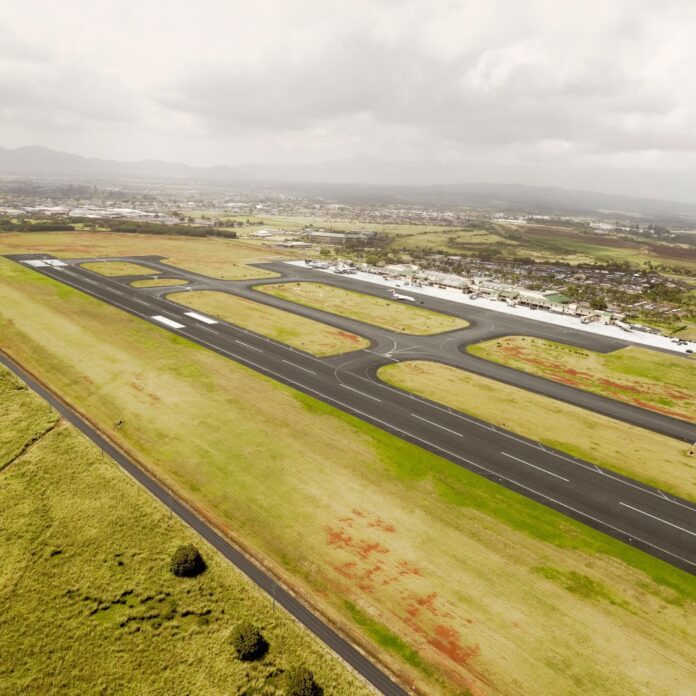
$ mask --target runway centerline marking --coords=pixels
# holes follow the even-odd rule
[[[309,369],[287,360],[281,358],[282,362],[309,373],[313,375],[317,375],[315,374],[317,373]]]
[[[235,342],[248,348],[258,352],[262,353],[264,352],[261,348],[256,347],[235,338]]]
[[[539,470],[549,475],[553,476],[562,480],[569,483],[569,479],[559,475],[544,468],[517,457],[505,452],[501,452],[501,454],[509,458],[513,459],[526,465]]]
[[[160,315],[155,315],[150,318],[172,328],[178,329],[185,328],[185,325],[179,323]]]
[[[462,434],[458,432],[447,427],[429,420],[415,413],[410,413],[411,416],[427,423],[434,426],[442,429],[458,436],[462,438]]]
[[[381,399],[378,398],[369,394],[367,394],[346,384],[342,383],[339,385],[361,395],[373,400],[381,403]]]
[[[619,504],[624,507],[631,509],[639,513],[668,525],[696,537],[696,532],[687,529],[663,519],[652,514],[635,507],[623,502],[624,501],[619,501]]]

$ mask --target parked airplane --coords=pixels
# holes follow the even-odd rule
[[[402,294],[399,294],[394,291],[396,290],[391,289],[390,291],[393,299],[400,301],[407,301],[414,302],[416,301],[414,297]]]

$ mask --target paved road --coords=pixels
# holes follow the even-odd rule
[[[302,624],[311,631],[381,693],[391,696],[406,696],[407,692],[393,681],[388,675],[335,631],[330,626],[282,587],[277,585],[274,580],[204,521],[170,494],[159,482],[146,473],[117,449],[77,413],[56,397],[7,356],[0,352],[0,363],[7,367],[101,449],[183,521],[193,529]]]
[[[372,341],[371,349],[329,359],[320,359],[223,322],[207,323],[185,313],[191,310],[164,297],[171,289],[133,289],[126,279],[105,278],[80,268],[74,260],[66,266],[39,266],[36,270],[254,369],[444,457],[457,464],[688,571],[696,574],[696,506],[666,493],[494,427],[488,424],[393,388],[373,378],[375,368],[383,362],[413,357],[434,357],[428,350],[452,337],[454,347],[469,329],[435,337],[407,337],[287,303],[251,289],[252,282],[217,281],[163,265],[157,257],[135,257],[127,259],[159,269],[164,276],[185,278],[189,285],[176,288],[221,289],[286,308],[366,336]],[[567,342],[585,342],[588,348],[609,350],[623,343],[581,332],[553,332],[557,327],[527,321],[524,326],[506,323],[489,331],[542,334]],[[660,432],[696,440],[695,426],[620,404],[616,417],[646,425]],[[470,313],[464,309],[480,339],[489,318],[481,314]],[[601,397],[591,402],[594,410],[611,414],[616,402]],[[557,393],[578,404],[576,390]],[[540,379],[550,395],[555,395],[554,384]],[[25,256],[12,258],[22,263],[37,258]],[[463,310],[448,303],[446,309],[453,312]],[[402,351],[411,341],[417,349]],[[334,279],[321,273],[324,283]],[[463,355],[457,348],[451,358]],[[432,305],[443,310],[440,300]],[[341,278],[343,285],[351,279]]]

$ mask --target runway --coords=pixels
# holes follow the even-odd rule
[[[454,463],[662,559],[696,575],[696,505],[627,478],[386,385],[375,377],[376,369],[387,362],[418,358],[440,361],[596,411],[683,440],[696,441],[694,425],[474,358],[462,351],[462,345],[502,335],[521,334],[537,336],[602,351],[613,350],[627,344],[617,340],[511,316],[409,292],[423,302],[423,306],[466,318],[471,323],[468,328],[434,336],[406,336],[281,300],[252,289],[257,284],[290,280],[313,280],[387,297],[386,288],[283,264],[264,264],[284,277],[260,281],[221,281],[165,265],[159,257],[118,257],[159,270],[162,276],[187,280],[186,286],[133,289],[128,283],[139,277],[107,278],[79,267],[82,262],[100,260],[92,258],[64,260],[65,265],[37,265],[34,270],[79,290],[251,368],[441,456]],[[185,313],[191,310],[167,299],[163,295],[190,289],[220,290],[280,308],[362,335],[372,341],[369,349],[330,358],[321,359],[224,322],[210,323]],[[26,266],[26,261],[53,260],[49,255],[16,255],[8,257]]]

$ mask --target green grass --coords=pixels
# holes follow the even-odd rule
[[[105,276],[117,277],[121,276],[142,275],[150,275],[158,273],[154,269],[130,262],[122,261],[102,261],[100,262],[89,262],[80,265],[85,269]]]
[[[13,432],[14,447],[25,446],[25,453],[0,473],[0,557],[0,600],[4,609],[0,614],[0,693],[34,694],[136,693],[142,695],[175,694],[283,693],[282,672],[295,664],[307,664],[327,692],[339,694],[371,693],[331,653],[278,607],[273,611],[271,601],[177,519],[170,519],[165,509],[71,427],[52,417],[53,430],[45,431],[49,407],[0,366],[0,433]],[[259,663],[243,663],[235,659],[229,633],[243,619],[256,622],[271,645],[268,654]],[[197,579],[177,579],[168,571],[169,557],[178,544],[194,542],[203,553],[209,569]],[[16,418],[4,418],[7,412],[24,416],[20,428]]]
[[[429,335],[466,327],[469,322],[460,318],[392,300],[388,300],[322,283],[308,282],[287,283],[258,285],[255,289],[279,298],[311,307],[397,332],[416,335]]]
[[[176,292],[167,296],[169,300],[210,315],[232,324],[317,356],[331,356],[369,347],[369,340],[356,335],[295,314],[223,292],[215,291]]]
[[[203,509],[227,533],[260,558],[368,649],[376,652],[405,678],[426,693],[501,692],[584,694],[659,693],[668,683],[671,690],[687,692],[696,679],[696,627],[693,621],[696,597],[694,577],[313,399],[269,380],[213,353],[27,269],[0,259],[0,343],[162,478]],[[584,575],[603,585],[619,605],[579,594],[533,570],[541,565]],[[107,326],[110,341],[98,340]]]
[[[388,383],[486,421],[515,433],[672,493],[688,500],[696,500],[696,459],[689,455],[690,444],[671,438],[565,403],[446,365],[424,361],[408,361],[380,367],[379,376]]]
[[[605,354],[547,340],[522,336],[509,336],[468,346],[467,350],[475,356],[644,408],[696,423],[696,369],[686,356],[680,356],[633,346]]]

